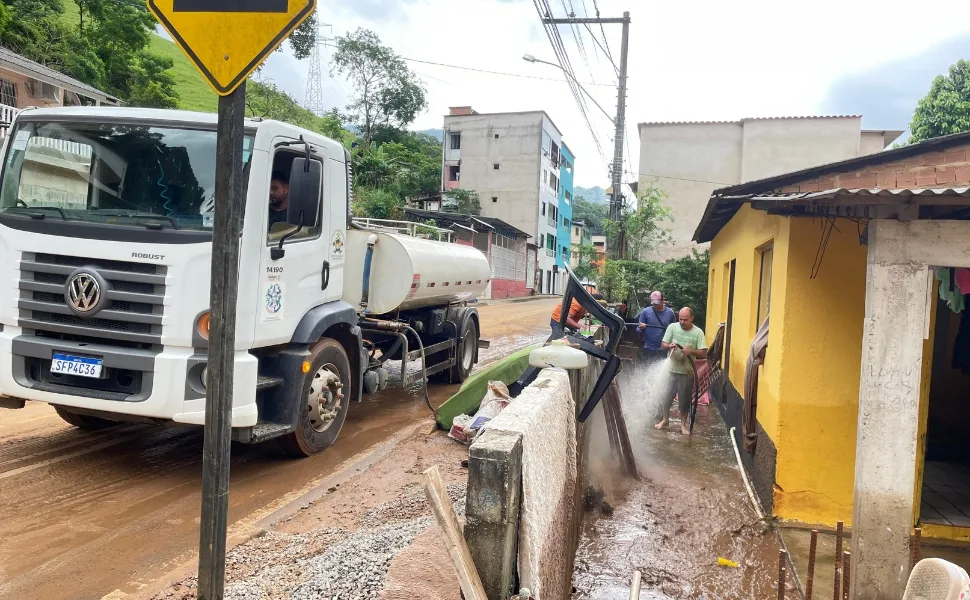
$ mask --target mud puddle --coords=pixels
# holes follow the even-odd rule
[[[575,600],[600,600],[628,598],[633,571],[639,569],[644,577],[640,599],[710,598],[719,600],[776,598],[779,544],[774,533],[765,529],[759,522],[744,489],[727,431],[715,406],[699,406],[693,436],[681,435],[678,411],[673,408],[669,428],[657,431],[653,426],[659,419],[657,407],[667,382],[666,362],[651,369],[637,369],[621,374],[622,407],[643,481],[636,482],[619,475],[612,464],[601,411],[594,412],[590,446],[590,469],[596,486],[602,487],[614,512],[610,515],[588,511],[577,554],[573,582]],[[718,556],[739,562],[739,569],[717,566]],[[798,597],[790,582],[786,597]]]

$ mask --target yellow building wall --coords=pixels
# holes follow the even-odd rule
[[[770,243],[774,246],[771,303],[772,308],[785,304],[787,268],[789,221],[786,217],[768,215],[762,211],[755,211],[745,204],[713,240],[711,246],[711,278],[708,299],[708,341],[712,341],[717,329],[715,324],[726,321],[730,275],[727,265],[735,259],[735,278],[734,307],[730,357],[729,380],[739,392],[743,391],[745,365],[750,351],[750,346],[759,325],[756,321],[760,273],[760,249]],[[769,330],[769,339],[765,362],[759,375],[758,410],[757,419],[772,440],[777,436],[780,371],[782,346],[780,327]]]
[[[860,227],[852,221],[837,220],[822,253],[824,219],[773,217],[744,206],[712,242],[708,314],[722,322],[726,319],[729,277],[725,265],[736,259],[736,271],[730,381],[743,396],[744,367],[757,326],[756,320],[761,248],[770,241],[774,246],[771,303],[771,325],[765,362],[759,377],[757,419],[775,446],[776,460],[773,513],[781,519],[832,526],[839,520],[851,525],[859,391],[867,273],[867,247],[860,243]],[[926,404],[928,396],[933,344],[932,327],[930,338],[924,344],[924,360],[920,451],[924,449]],[[717,329],[710,327],[709,339]]]
[[[774,503],[774,512],[779,518],[832,525],[839,520],[849,522],[852,511],[855,451],[867,272],[867,248],[860,243],[858,225],[849,221],[838,219],[825,240],[828,227],[824,219],[791,218],[785,305],[772,324],[782,328],[782,364],[780,380],[779,436],[774,439],[777,452]]]

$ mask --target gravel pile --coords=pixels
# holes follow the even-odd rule
[[[384,586],[384,579],[393,558],[422,532],[435,524],[422,487],[415,485],[405,489],[402,495],[369,510],[362,519],[359,528],[353,531],[335,528],[299,534],[266,533],[233,550],[227,557],[227,569],[231,583],[226,589],[225,600],[352,600],[377,598]],[[464,515],[465,487],[464,483],[447,485],[446,489],[458,515]]]
[[[423,486],[411,485],[402,490],[402,495],[394,499],[377,506],[368,511],[361,521],[361,528],[374,528],[388,523],[411,520],[420,517],[432,515]],[[466,495],[466,483],[448,484],[445,489],[454,506],[456,514],[463,515]]]

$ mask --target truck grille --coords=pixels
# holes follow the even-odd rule
[[[58,339],[127,347],[148,348],[160,344],[165,288],[165,267],[149,264],[39,253],[25,253],[20,266],[20,325],[39,336]],[[108,304],[91,318],[77,316],[69,307],[64,297],[68,276],[79,267],[86,267],[97,271],[108,284],[107,296]]]

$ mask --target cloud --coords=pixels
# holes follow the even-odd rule
[[[857,73],[846,75],[830,86],[821,104],[821,113],[838,114],[863,114],[863,127],[870,128],[903,129],[908,126],[917,103],[927,93],[934,78],[938,75],[946,73],[950,65],[962,58],[970,58],[970,34],[964,34],[920,53],[878,65]]]
[[[402,23],[409,21],[406,8],[422,0],[353,0],[352,2],[342,3],[332,9],[342,13],[364,18],[374,23],[387,23],[391,22]]]

